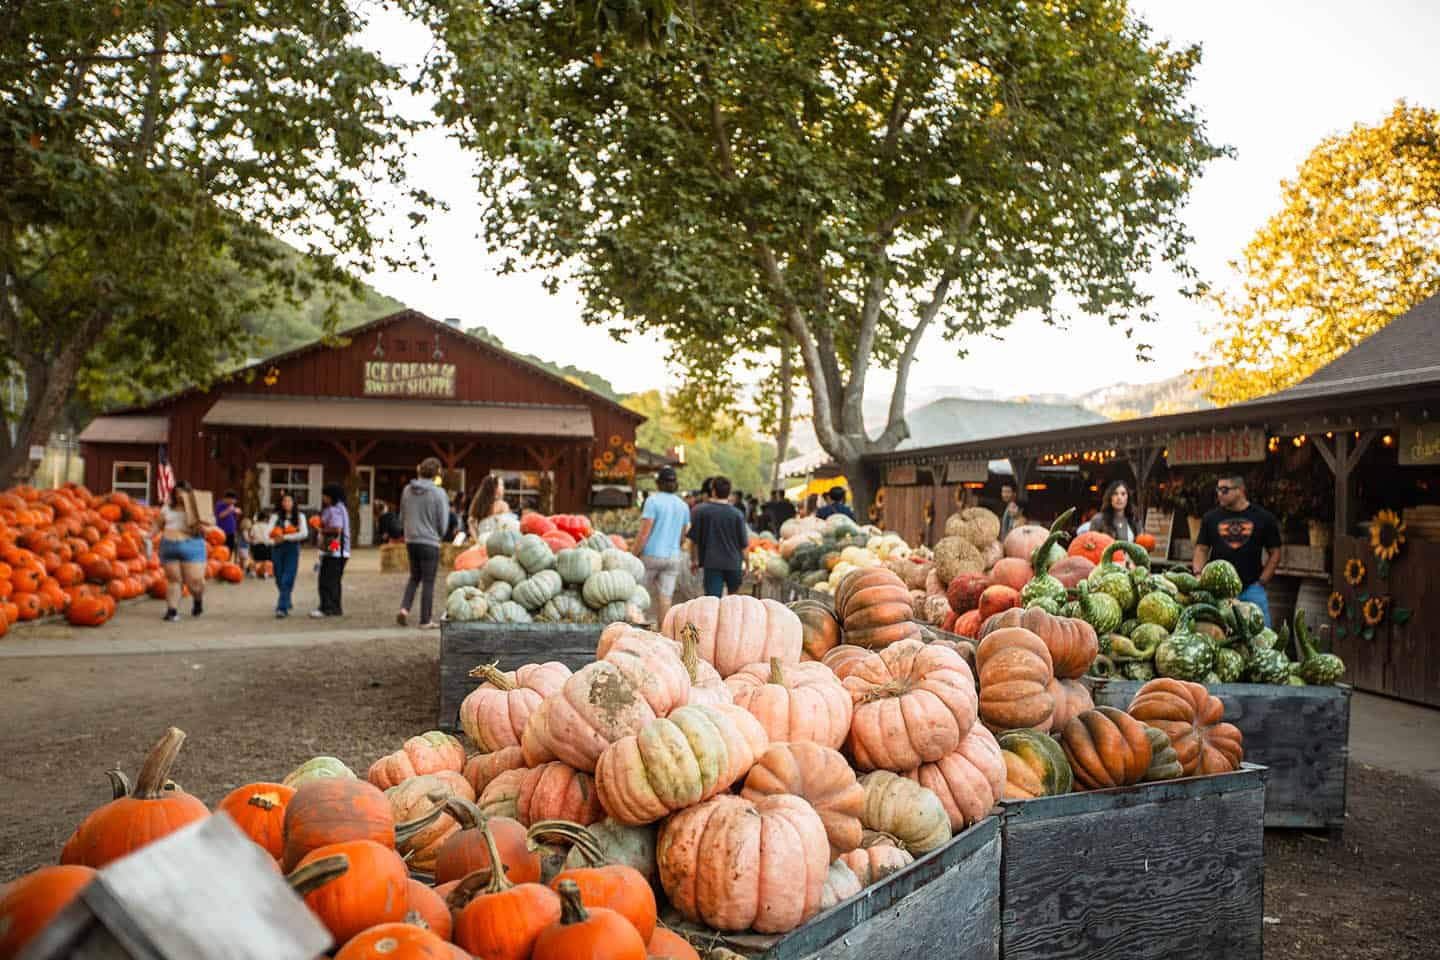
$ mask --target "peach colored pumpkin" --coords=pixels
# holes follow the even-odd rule
[[[367,780],[382,790],[395,786],[412,777],[448,770],[458,773],[462,770],[465,759],[465,751],[459,740],[442,731],[431,731],[407,739],[401,749],[379,759],[369,769]]]
[[[519,820],[519,800],[521,787],[531,770],[527,768],[506,770],[489,782],[477,801],[477,806],[483,817],[503,817]]]
[[[1051,724],[1051,730],[1062,730],[1070,719],[1085,711],[1094,708],[1092,696],[1082,680],[1054,678],[1046,688],[1056,702]]]
[[[1045,542],[1050,532],[1048,528],[1035,524],[1026,524],[1011,530],[1004,539],[1003,544],[1006,557],[1023,559],[1028,561],[1033,552]]]
[[[572,671],[562,663],[552,661],[539,664],[527,664],[511,672],[500,671],[494,663],[475,668],[469,675],[485,681],[462,700],[459,712],[462,729],[482,753],[489,753],[520,745],[525,725],[531,712],[547,697],[557,693]]]
[[[723,679],[713,665],[699,656],[699,631],[697,625],[689,624],[681,630],[680,652],[681,660],[686,669],[690,682],[690,690],[687,705],[710,705],[729,704],[733,702],[732,694]]]
[[[1050,729],[1055,703],[1047,688],[1054,674],[1049,648],[1035,633],[1020,627],[1002,627],[985,634],[977,650],[977,665],[979,673],[979,717],[992,732],[1021,728],[1033,728],[1044,731]]]
[[[1079,555],[1069,555],[1064,559],[1057,562],[1050,567],[1049,574],[1057,579],[1068,589],[1074,589],[1080,581],[1085,580],[1095,568],[1095,564],[1085,556]]]
[[[448,770],[414,777],[385,791],[396,823],[416,820],[447,799],[458,796],[473,803],[475,795],[470,783],[459,773]],[[402,854],[408,854],[407,862],[411,868],[426,874],[432,872],[439,847],[449,835],[458,829],[458,823],[447,814],[442,813],[436,820],[402,840],[397,839],[396,849]]]
[[[596,822],[603,816],[593,777],[589,774],[578,771],[559,761],[552,761],[527,771],[520,783],[517,799],[517,819],[526,826],[544,820],[563,820],[583,826]]]
[[[875,843],[867,847],[862,847],[841,856],[837,862],[844,864],[856,876],[862,887],[870,886],[914,862],[913,855],[890,843]]]
[[[607,630],[611,634],[609,642],[602,635],[601,646],[605,651],[600,659],[618,666],[634,687],[646,700],[656,716],[662,717],[688,702],[690,695],[690,676],[681,660],[681,650],[676,642],[662,635],[636,627],[613,623]]]
[[[1095,709],[1085,711],[1070,720],[1061,733],[1060,742],[1071,767],[1075,783],[1083,789],[1105,789],[1136,784],[1145,776],[1150,764],[1152,753],[1146,724],[1117,708],[1102,706]]]
[[[826,881],[822,891],[820,910],[826,910],[845,900],[861,892],[862,886],[858,877],[844,861],[837,859],[828,868]]]
[[[607,660],[588,664],[569,678],[558,693],[547,698],[529,717],[521,740],[527,765],[536,766],[549,760],[558,759],[583,772],[594,772],[597,760],[606,747],[626,736],[636,733],[657,717],[650,704],[622,668]]]
[[[994,583],[1007,586],[1018,592],[1033,578],[1033,570],[1026,558],[1008,556],[996,562],[989,572],[991,578]]]
[[[850,695],[830,668],[821,663],[804,662],[786,665],[775,657],[769,664],[750,664],[725,680],[736,705],[745,709],[758,719],[771,741],[809,741],[833,748],[839,748],[848,736],[853,709]]]
[[[908,639],[888,647],[857,663],[843,682],[855,705],[848,744],[858,769],[884,769],[902,772],[938,759],[955,750],[977,720],[976,680],[960,654],[938,645]]]
[[[957,833],[986,816],[1002,796],[1006,769],[1001,750],[993,734],[982,724],[976,724],[957,749],[936,762],[924,764],[905,775],[933,791],[948,814],[952,831]]]
[[[635,735],[622,738],[601,753],[595,774],[600,802],[611,818],[625,824],[638,825],[654,822],[674,811],[695,805],[730,787],[746,774],[770,744],[762,725],[748,712],[734,705],[697,705],[677,709],[667,718],[655,719]]]
[[[523,768],[526,766],[522,749],[518,746],[512,746],[491,753],[477,754],[468,759],[463,770],[463,774],[477,797],[481,795],[488,784],[501,773],[507,770]]]
[[[1089,623],[1078,618],[1056,617],[1037,607],[1006,610],[986,620],[980,630],[979,639],[983,640],[988,634],[998,629],[1010,627],[1024,628],[1040,638],[1049,650],[1054,675],[1063,679],[1077,679],[1088,671],[1098,652],[1098,638],[1094,629]]]
[[[842,624],[845,643],[878,649],[898,641],[917,637],[920,629],[913,621],[913,607],[909,592],[901,578],[883,566],[853,570],[841,580],[834,594],[835,611]]]
[[[862,661],[873,653],[869,649],[855,645],[842,643],[828,651],[823,657],[821,662],[835,673],[836,677],[843,681],[858,663]]]
[[[724,931],[754,930],[759,933],[785,933],[803,924],[819,911],[830,860],[824,824],[807,802],[791,795],[768,796],[753,802],[727,793],[674,814],[662,827],[657,848],[657,859],[662,885],[672,904],[685,918]]]
[[[773,743],[747,774],[741,796],[753,801],[765,796],[787,794],[801,797],[813,807],[824,823],[833,858],[857,848],[861,842],[863,829],[860,818],[863,811],[865,795],[847,761],[838,751],[810,742]]]
[[[803,631],[799,618],[781,603],[743,595],[730,595],[722,598],[702,597],[672,606],[666,616],[661,629],[665,636],[680,642],[684,626],[693,623],[698,629],[698,651],[701,658],[711,663],[723,678],[754,662],[767,662],[772,657],[780,657],[784,663],[799,662],[802,653]]]

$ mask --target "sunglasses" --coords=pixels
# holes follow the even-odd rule
[[[1227,493],[1234,489],[1238,489],[1236,487],[1220,484],[1216,486],[1216,492],[1222,494]]]

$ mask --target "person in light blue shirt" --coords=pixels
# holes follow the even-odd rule
[[[654,599],[657,625],[662,623],[670,607],[680,573],[685,569],[686,559],[682,546],[690,521],[690,508],[675,492],[678,487],[678,476],[672,467],[663,467],[657,474],[657,491],[646,498],[642,511],[640,530],[632,545],[632,552],[640,558],[646,570],[646,586]]]

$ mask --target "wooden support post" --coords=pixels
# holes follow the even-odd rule
[[[1127,451],[1126,456],[1136,480],[1135,498],[1137,515],[1143,528],[1148,507],[1148,482],[1153,469],[1157,463],[1163,448],[1159,446],[1137,448]]]
[[[1331,470],[1335,480],[1334,511],[1335,536],[1348,535],[1355,520],[1354,504],[1351,497],[1353,471],[1377,435],[1377,431],[1361,431],[1358,440],[1354,440],[1350,432],[1336,432],[1332,444],[1322,437],[1312,437],[1313,443]]]
[[[1030,474],[1035,468],[1036,460],[1032,458],[1010,458],[1009,462],[1011,466],[1015,482],[1017,498],[1023,496],[1026,483]]]

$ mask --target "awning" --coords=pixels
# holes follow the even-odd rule
[[[91,421],[80,434],[78,440],[83,443],[139,444],[163,444],[168,442],[169,418],[150,416],[100,416]]]
[[[583,406],[542,405],[355,398],[225,396],[209,409],[201,422],[208,427],[261,427],[271,429],[321,429],[333,432],[359,432],[525,436],[591,439],[594,435],[591,410]]]

